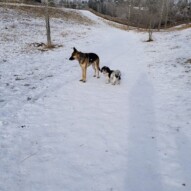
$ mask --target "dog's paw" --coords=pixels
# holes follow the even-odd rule
[[[93,75],[93,77],[96,77],[96,75]]]
[[[83,82],[84,84],[86,81],[87,80],[80,79],[79,81]]]

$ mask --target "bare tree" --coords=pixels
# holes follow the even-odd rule
[[[89,0],[89,7],[104,14],[115,17],[120,21],[127,25],[128,28],[130,25],[139,27],[140,26],[146,28],[152,27],[156,29],[160,30],[162,26],[166,27],[170,24],[174,25],[180,22],[188,22],[191,18],[191,0]]]
[[[165,0],[162,0],[162,2],[160,14],[159,22],[158,27],[158,31],[160,31],[162,19],[163,18],[164,10]]]
[[[142,9],[141,11],[142,7],[142,6],[141,2],[142,4],[141,0],[140,0],[138,4],[138,8],[139,12],[138,19],[139,17],[137,24],[138,29],[141,21],[141,17]]]
[[[148,0],[146,1],[148,8],[149,17],[148,30],[149,38],[147,42],[149,42],[153,41],[152,34],[153,34],[154,22],[156,13],[157,15],[158,9],[158,1],[156,0]]]
[[[129,0],[128,13],[128,23],[130,23],[131,19],[131,10],[132,4],[132,0]],[[129,24],[128,27],[129,29]]]
[[[149,37],[147,41],[148,42],[154,41],[153,40],[152,36],[153,34],[153,30],[152,21],[153,23],[152,19],[152,15],[151,14],[149,20],[149,24],[148,33]]]
[[[169,0],[166,0],[166,9],[165,22],[165,30],[167,27],[168,21],[169,7]]]
[[[47,46],[48,48],[52,47],[51,38],[50,22],[49,11],[49,0],[46,0],[45,11],[45,15],[46,27],[47,41]]]

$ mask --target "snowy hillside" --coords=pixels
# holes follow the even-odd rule
[[[66,11],[63,15],[72,14],[67,17],[56,17],[51,20],[52,37],[53,43],[62,47],[46,51],[38,50],[34,43],[46,42],[44,18],[36,15],[29,11],[22,11],[18,9],[7,9],[0,7],[0,48],[0,171],[0,191],[155,191],[191,191],[191,185],[191,127],[191,62],[190,64],[191,29],[175,29],[168,32],[154,33],[154,41],[146,44],[147,34],[142,32],[122,30],[86,11]],[[122,73],[122,84],[114,86],[106,83],[103,74],[100,79],[93,78],[93,71],[91,67],[88,68],[86,84],[79,82],[81,75],[81,70],[77,61],[68,61],[74,47],[83,52],[94,52],[99,55],[101,62],[101,67],[105,65],[113,69],[119,69]]]

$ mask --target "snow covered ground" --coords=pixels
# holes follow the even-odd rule
[[[147,34],[134,31],[127,31],[112,27],[111,25],[87,11],[76,11],[81,15],[88,18],[84,23],[56,18],[51,20],[53,43],[64,46],[47,51],[39,51],[30,44],[37,42],[46,42],[44,20],[30,13],[12,9],[7,9],[0,7],[0,97],[0,191],[138,191],[191,191],[191,185],[191,88],[191,64],[185,62],[190,59],[191,35],[191,29],[177,30],[169,32],[154,33],[154,42],[146,43]],[[93,78],[93,70],[88,68],[87,80],[85,84],[80,82],[81,70],[77,62],[68,60],[74,46],[82,52],[96,52],[100,57],[102,66],[106,65],[114,69],[122,70],[122,84],[118,86],[106,85],[104,75],[99,79]],[[88,23],[88,19],[93,21]]]

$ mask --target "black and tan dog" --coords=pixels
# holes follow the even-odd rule
[[[99,73],[100,69],[99,64],[99,58],[97,54],[93,53],[83,53],[79,51],[75,48],[73,48],[73,52],[70,58],[68,59],[71,60],[77,60],[79,63],[82,69],[82,79],[79,81],[86,82],[86,77],[87,67],[91,65],[92,65],[93,68],[95,72],[94,76],[95,78],[97,74],[97,78],[99,78]]]

